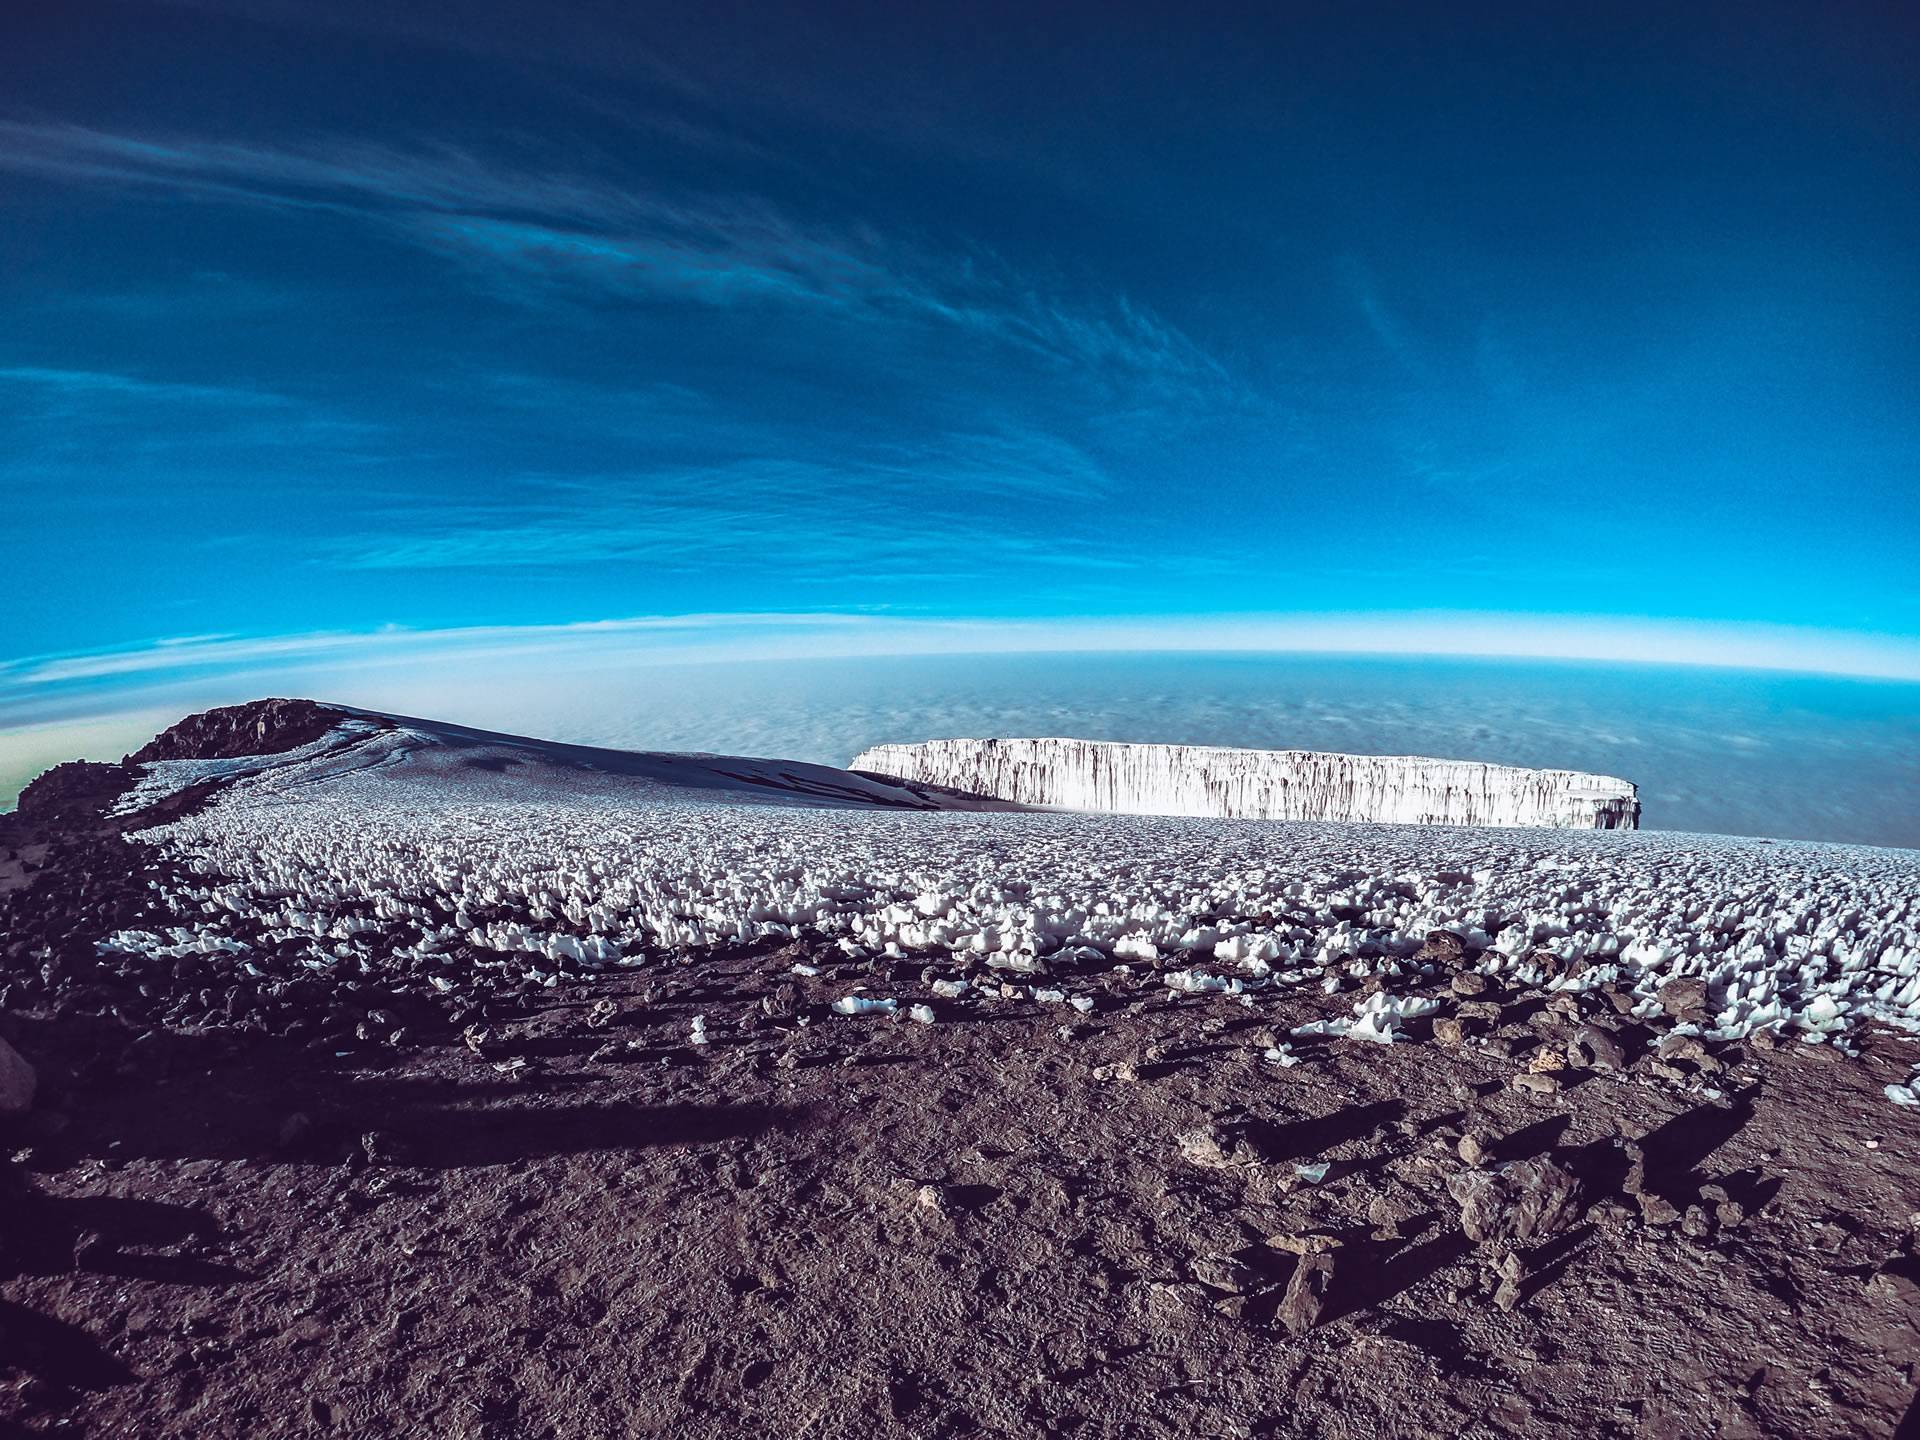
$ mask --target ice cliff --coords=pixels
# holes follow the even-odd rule
[[[1635,785],[1616,778],[1563,770],[1545,770],[1424,758],[1053,739],[957,739],[872,747],[854,759],[851,769],[1023,804],[1083,811],[1239,818],[1589,829],[1637,828],[1639,807]]]

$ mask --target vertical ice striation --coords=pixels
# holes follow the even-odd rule
[[[1638,828],[1637,787],[1621,779],[1564,770],[1538,770],[1466,761],[1049,738],[1045,739],[956,739],[872,747],[854,759],[852,769],[1024,804],[1085,811],[1238,818],[1599,829]]]

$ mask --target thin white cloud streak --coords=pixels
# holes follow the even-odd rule
[[[869,623],[869,617],[836,613],[694,613],[605,619],[548,625],[459,627],[416,630],[394,627],[362,632],[332,631],[273,637],[173,637],[126,649],[57,656],[27,657],[0,664],[0,699],[13,689],[176,670],[341,659],[364,661],[384,655],[410,656],[433,651],[470,656],[476,653],[553,653],[581,643],[604,642],[611,638],[672,633],[707,636],[743,628],[830,630]]]
[[[223,405],[278,407],[292,404],[285,396],[244,388],[149,380],[119,373],[38,367],[0,367],[0,383],[25,386],[62,396],[84,399],[98,398],[165,403],[184,401]]]
[[[1210,394],[1218,403],[1248,403],[1224,367],[1184,334],[1124,297],[1075,305],[1025,286],[989,257],[927,254],[908,246],[809,232],[773,214],[741,214],[729,207],[710,212],[674,211],[670,223],[647,229],[577,229],[464,214],[422,216],[416,236],[433,250],[546,286],[636,298],[678,299],[706,305],[785,304],[867,321],[914,320],[945,325],[1052,362],[1100,375],[1112,373],[1187,398]],[[527,298],[522,289],[508,289],[511,298]]]
[[[936,436],[922,443],[864,446],[865,454],[837,462],[807,458],[755,458],[705,466],[597,476],[524,476],[516,493],[483,503],[389,506],[367,513],[368,529],[317,543],[319,558],[352,570],[556,566],[633,559],[671,568],[760,561],[777,552],[790,576],[847,576],[853,555],[861,566],[920,574],[999,575],[1010,565],[1046,564],[1078,570],[1127,568],[1131,561],[1104,554],[1069,534],[1036,535],[1007,525],[1004,515],[976,513],[984,500],[1032,515],[1035,506],[1074,507],[1100,504],[1113,488],[1103,468],[1076,447],[1042,433]]]
[[[137,690],[191,676],[255,677],[264,688],[293,673],[396,665],[470,674],[474,667],[540,663],[595,668],[677,662],[1067,651],[1230,651],[1506,657],[1699,665],[1920,681],[1920,640],[1776,626],[1706,622],[1428,612],[1422,613],[1038,620],[921,618],[875,613],[653,615],[564,624],[350,632],[157,643],[106,653],[28,658],[0,665],[0,708],[34,709],[75,693],[97,697],[102,687]]]
[[[47,477],[105,464],[117,468],[209,451],[323,454],[335,461],[365,454],[383,432],[379,425],[338,415],[294,396],[249,387],[153,379],[119,372],[31,366],[0,367],[0,428],[13,442],[0,453],[0,477]]]
[[[162,188],[224,200],[292,208],[358,210],[373,202],[394,208],[456,212],[473,208],[584,219],[643,214],[647,203],[584,180],[495,170],[459,148],[441,145],[409,151],[344,140],[303,148],[264,146],[191,136],[139,136],[65,123],[0,121],[0,168],[56,179],[102,181]]]

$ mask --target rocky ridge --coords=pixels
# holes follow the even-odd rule
[[[356,717],[350,712],[304,699],[270,698],[193,714],[161,732],[151,741],[126,757],[123,764],[136,765],[163,760],[222,759],[283,753],[319,739],[343,721]]]

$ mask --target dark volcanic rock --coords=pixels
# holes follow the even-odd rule
[[[127,764],[179,759],[217,759],[279,753],[316,741],[349,716],[345,712],[302,699],[273,698],[209,710],[183,719],[126,758]]]
[[[1432,964],[1439,968],[1450,969],[1458,967],[1466,956],[1467,948],[1465,940],[1454,931],[1443,929],[1428,930],[1423,944],[1413,957],[1415,964]]]
[[[1667,1015],[1682,1019],[1699,1018],[1704,1015],[1708,996],[1708,988],[1705,980],[1698,977],[1684,977],[1668,981],[1660,986],[1657,994],[1659,1002]]]
[[[22,820],[42,825],[77,823],[99,818],[117,797],[134,784],[139,776],[133,765],[74,761],[57,765],[30,782],[19,796],[15,812]]]
[[[1318,1324],[1326,1307],[1327,1293],[1333,1282],[1335,1256],[1323,1253],[1303,1256],[1290,1279],[1276,1312],[1276,1319],[1294,1334],[1301,1334]]]
[[[1610,1031],[1593,1024],[1584,1024],[1568,1043],[1568,1054],[1573,1063],[1591,1069],[1614,1071],[1626,1070],[1628,1063],[1626,1052],[1618,1040]]]
[[[1467,1171],[1449,1181],[1450,1192],[1461,1206],[1461,1228],[1471,1240],[1538,1243],[1566,1230],[1582,1214],[1582,1188],[1576,1176],[1551,1160],[1537,1159],[1508,1165],[1495,1172]]]

